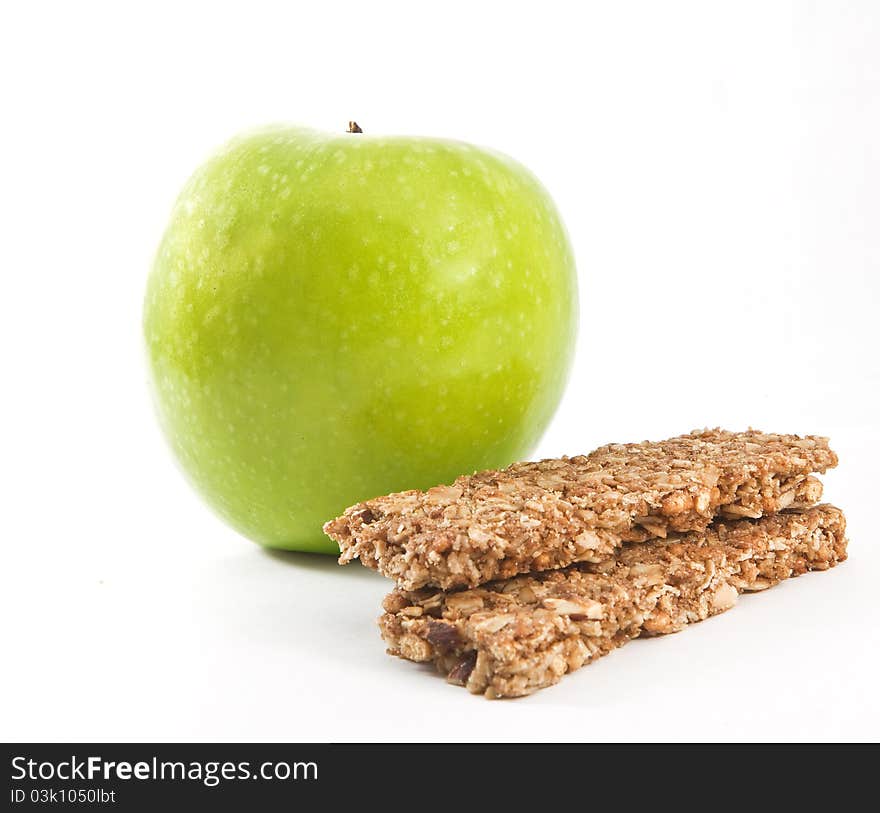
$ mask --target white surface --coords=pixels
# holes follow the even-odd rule
[[[4,76],[0,159],[2,410],[2,651],[0,738],[16,740],[703,739],[877,739],[880,731],[876,492],[880,437],[880,372],[877,312],[880,296],[880,9],[873,3],[444,3],[181,4],[7,4],[0,13],[0,75]],[[215,145],[246,126],[286,119],[339,129],[352,117],[372,130],[450,136],[502,148],[532,168],[551,189],[569,225],[582,274],[582,333],[571,388],[538,453],[575,453],[611,440],[657,438],[705,425],[831,434],[842,461],[825,491],[850,517],[851,559],[836,571],[804,577],[743,601],[734,611],[668,639],[638,641],[530,699],[496,703],[476,699],[416,666],[386,657],[372,622],[388,585],[376,575],[320,557],[266,553],[235,535],[205,509],[175,469],[150,412],[141,353],[140,310],[145,277],[171,202],[187,176]]]

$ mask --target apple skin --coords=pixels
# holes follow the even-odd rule
[[[183,469],[209,504],[239,532],[264,546],[338,554],[337,545],[322,533],[322,524],[359,500],[402,489],[429,487],[475,470],[504,466],[531,453],[555,410],[565,386],[577,329],[577,281],[571,246],[552,199],[532,174],[507,156],[462,143],[419,138],[324,132],[278,125],[238,137],[195,172],[176,203],[149,277],[144,310],[144,333],[159,419]]]

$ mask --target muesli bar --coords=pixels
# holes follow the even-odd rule
[[[491,698],[522,696],[558,682],[560,678],[640,635],[669,634],[733,607],[741,592],[764,590],[784,579],[810,571],[828,569],[846,558],[845,519],[840,510],[828,504],[803,510],[771,515],[761,519],[718,522],[707,530],[643,544],[629,544],[608,560],[494,582],[474,589],[450,593],[429,589],[414,591],[395,590],[385,599],[379,624],[390,653],[412,661],[433,662],[449,681]]]
[[[769,434],[753,431],[734,433],[717,429],[700,431],[661,442],[607,445],[587,455],[515,464],[506,469],[459,477],[452,485],[398,493],[361,502],[326,524],[323,530],[341,546],[341,565],[354,559],[392,579],[405,589],[433,586],[448,589],[469,587],[518,574],[564,567],[578,561],[602,561],[623,543],[666,537],[667,533],[704,530],[715,518],[755,518],[784,509],[810,506],[821,498],[822,484],[810,474],[836,466],[837,458],[824,437]]]

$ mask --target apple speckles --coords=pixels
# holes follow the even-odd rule
[[[208,326],[218,317],[221,312],[219,305],[214,305],[207,310],[203,315],[202,322],[204,326]]]
[[[525,436],[519,428],[525,414],[536,420],[554,387],[541,370],[560,357],[555,337],[568,330],[571,297],[556,297],[560,265],[571,261],[553,208],[522,194],[532,188],[521,178],[503,196],[504,178],[521,170],[488,154],[449,145],[386,139],[381,162],[373,139],[321,137],[283,130],[264,137],[271,149],[262,153],[246,141],[233,148],[228,162],[200,173],[181,198],[172,227],[156,262],[164,270],[147,297],[148,309],[165,313],[145,330],[156,362],[179,387],[160,396],[177,428],[181,460],[218,509],[244,531],[261,539],[279,539],[307,521],[302,512],[333,513],[321,505],[338,484],[326,478],[327,460],[348,460],[353,487],[374,491],[376,463],[403,472],[414,464],[437,465],[454,450],[466,468],[470,447],[485,461],[488,447],[512,455]],[[536,314],[535,289],[544,297],[543,314]],[[345,440],[357,430],[361,443],[350,449]]]

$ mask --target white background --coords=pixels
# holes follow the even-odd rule
[[[880,5],[871,2],[651,3],[260,3],[20,3],[0,11],[0,320],[2,363],[2,652],[0,738],[16,740],[877,739],[880,733],[876,466],[880,451],[880,331]],[[582,327],[571,387],[537,454],[578,453],[605,442],[656,439],[704,425],[829,434],[842,459],[825,492],[850,518],[851,558],[845,565],[743,600],[735,610],[674,637],[634,643],[530,699],[493,703],[470,695],[417,666],[388,658],[373,624],[388,582],[358,567],[339,568],[327,557],[267,553],[230,531],[199,502],[173,464],[151,414],[141,348],[140,309],[146,275],[173,198],[188,175],[218,143],[248,126],[284,119],[338,130],[352,117],[369,131],[447,136],[495,146],[531,166],[555,196],[572,235],[581,275]]]

